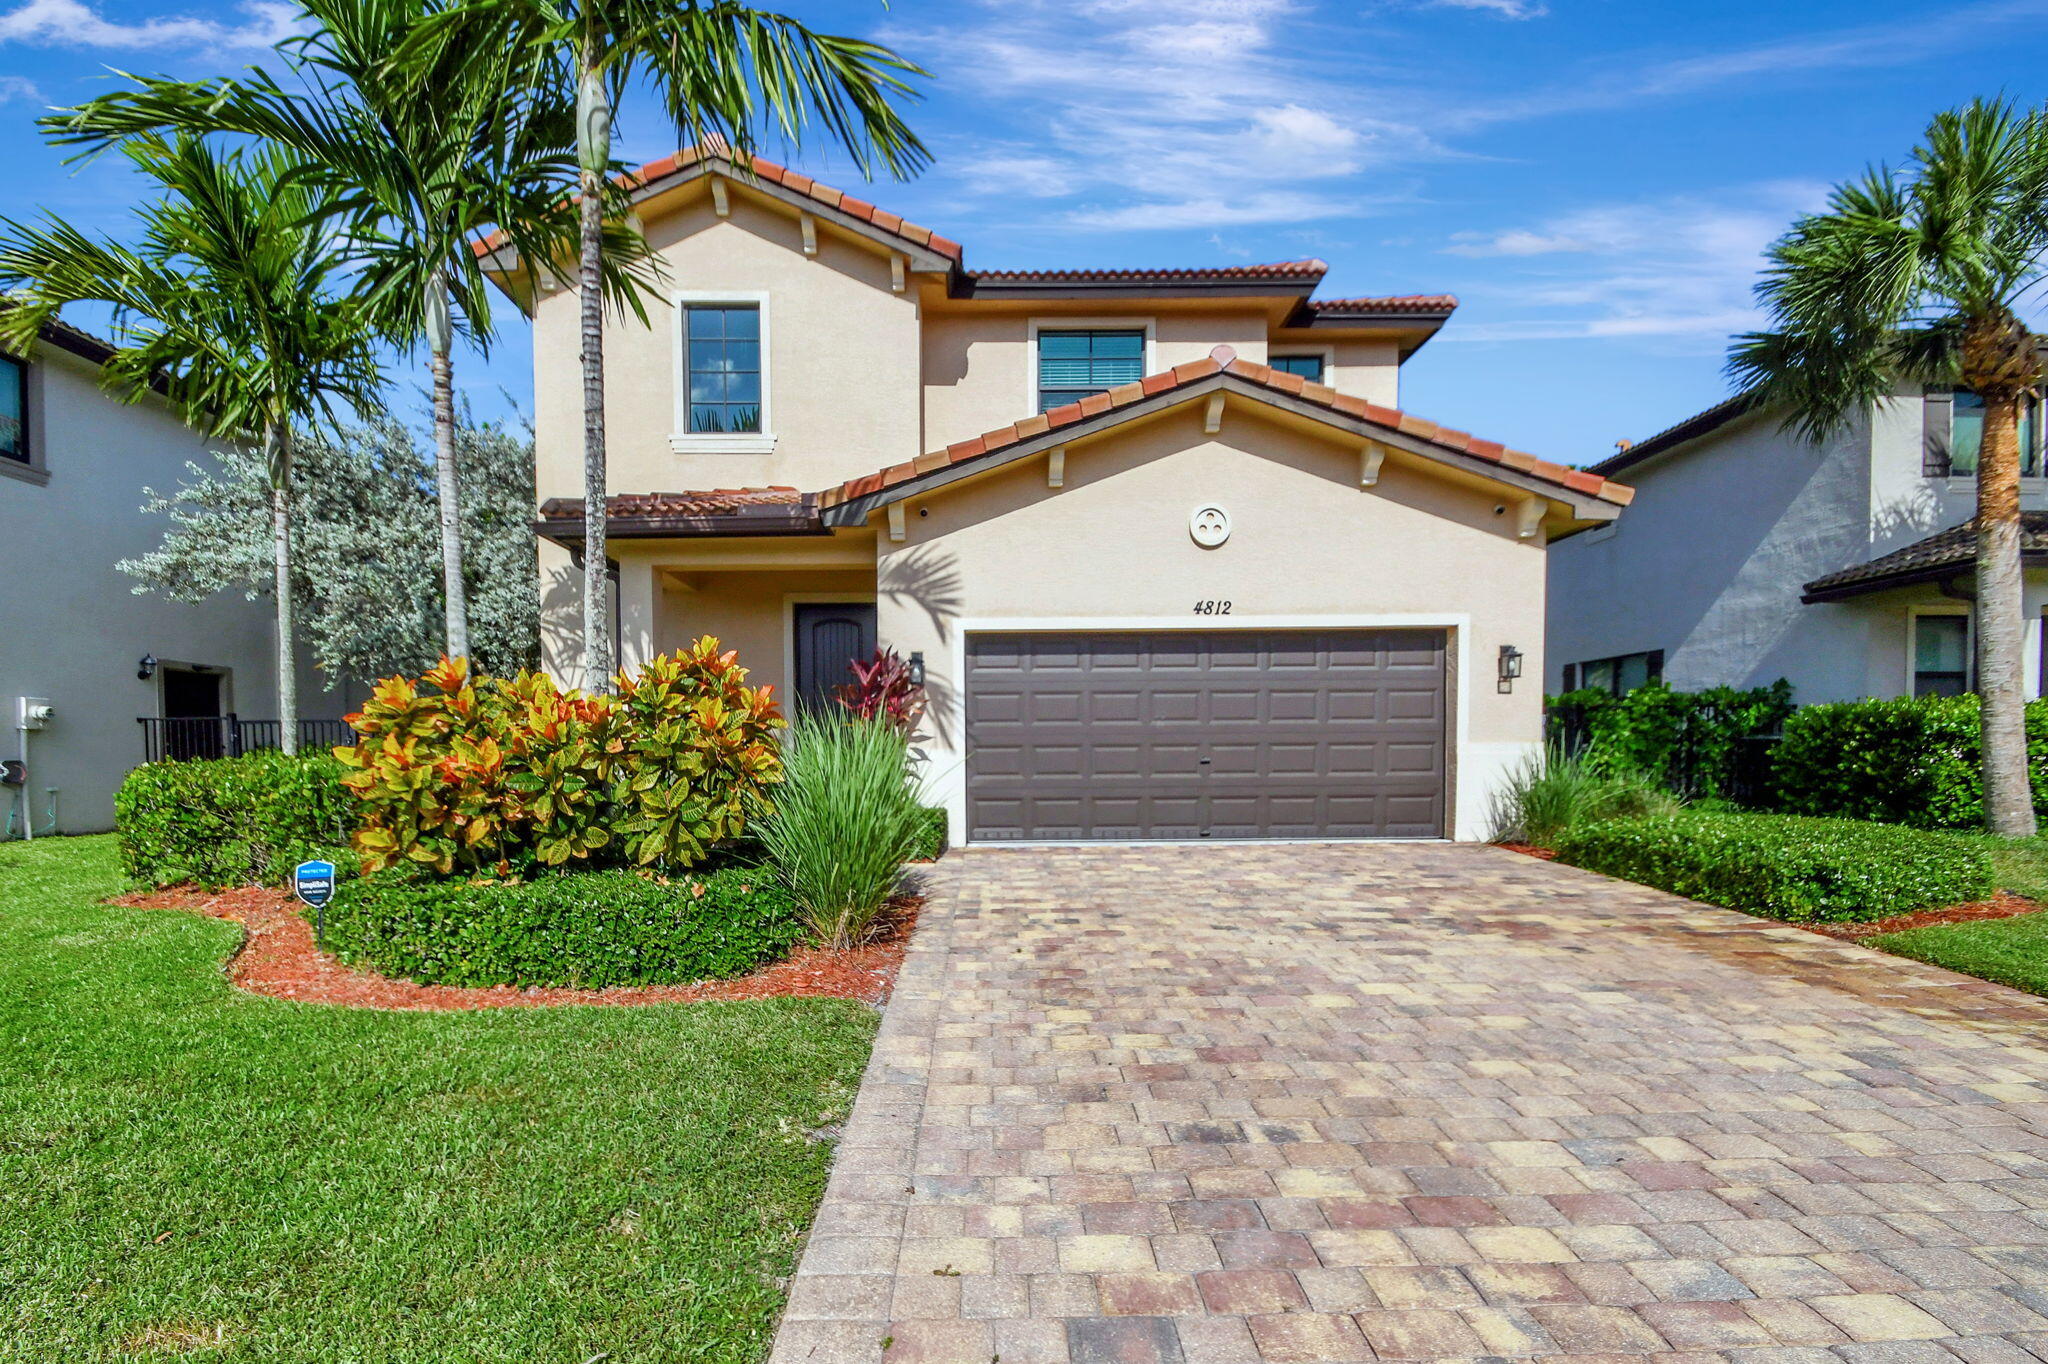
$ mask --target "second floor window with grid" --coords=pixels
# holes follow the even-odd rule
[[[1038,333],[1038,408],[1043,412],[1143,378],[1145,335],[1144,330],[1089,330],[1043,330]]]
[[[684,309],[683,326],[689,396],[687,432],[694,434],[757,433],[762,429],[762,371],[758,304],[687,304]]]
[[[0,457],[26,464],[30,462],[30,451],[28,443],[26,368],[19,361],[0,355]]]
[[[1324,382],[1325,365],[1323,356],[1319,354],[1274,355],[1270,361],[1271,368],[1277,371],[1296,375],[1309,382],[1320,384]]]

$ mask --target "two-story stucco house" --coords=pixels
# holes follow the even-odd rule
[[[1550,555],[1551,611],[1546,684],[1556,690],[1589,685],[1619,692],[1657,675],[1678,689],[1763,685],[1785,677],[1799,703],[1965,691],[1973,686],[1974,473],[1983,409],[1972,393],[1914,388],[1874,405],[1837,438],[1815,445],[1786,429],[1779,413],[1733,397],[1591,467],[1596,476],[1626,479],[1638,492],[1627,519],[1576,538]],[[2033,638],[2027,651],[2028,695],[2042,693],[2042,612],[2048,609],[2048,478],[2037,407],[2022,420],[2025,598]]]
[[[1539,741],[1546,544],[1615,519],[1629,495],[1619,486],[1398,411],[1400,367],[1456,306],[1443,296],[1315,300],[1321,261],[1212,269],[970,271],[957,243],[773,163],[683,153],[637,173],[635,215],[666,270],[666,295],[644,326],[629,316],[610,321],[606,342],[610,557],[616,565],[616,622],[625,666],[708,633],[736,647],[757,678],[817,702],[879,641],[921,665],[930,691],[929,777],[959,840],[1481,835],[1495,779]],[[492,268],[534,320],[542,583],[550,668],[576,679],[582,534],[578,298],[500,254]],[[1528,680],[1502,677],[1530,658]]]
[[[143,513],[146,487],[168,492],[185,479],[187,463],[209,461],[209,444],[152,395],[124,404],[100,386],[100,368],[112,353],[106,343],[62,323],[51,323],[27,355],[0,354],[0,759],[25,764],[0,782],[0,838],[105,830],[113,825],[113,794],[128,771],[149,757],[206,757],[227,751],[244,730],[228,728],[227,716],[271,723],[251,741],[275,743],[276,697],[273,613],[269,603],[228,593],[192,605],[137,594],[117,563],[157,547],[166,523]],[[300,679],[301,714],[332,722],[347,708],[307,666]],[[24,700],[47,702],[53,713],[22,726]]]

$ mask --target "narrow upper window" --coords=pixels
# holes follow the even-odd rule
[[[1938,476],[1973,476],[1977,470],[1982,444],[1985,410],[1982,397],[1966,389],[1929,392],[1926,425],[1926,473]],[[2038,478],[2043,471],[2041,403],[2037,396],[2021,399],[2018,433],[2021,476]]]
[[[1300,376],[1306,381],[1320,384],[1324,382],[1325,358],[1320,354],[1291,354],[1271,356],[1270,367],[1277,371]]]
[[[1145,335],[1144,330],[1041,330],[1038,334],[1038,410],[1045,411],[1143,378]]]
[[[26,368],[20,361],[0,355],[0,457],[26,464],[31,462],[27,416]]]
[[[687,432],[693,434],[755,433],[762,431],[763,385],[759,306],[755,304],[708,303],[684,305],[683,320],[688,389]]]
[[[1914,618],[1914,656],[1913,689],[1916,696],[1957,696],[1969,691],[1969,620],[1964,615],[1922,615]]]

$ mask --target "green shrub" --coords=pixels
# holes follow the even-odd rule
[[[1492,840],[1548,847],[1566,831],[1600,820],[1673,813],[1680,807],[1677,799],[1644,774],[1632,771],[1610,772],[1593,751],[1571,754],[1552,746],[1527,758],[1492,799]]]
[[[949,824],[947,811],[940,807],[925,807],[922,812],[922,825],[917,841],[910,854],[911,860],[929,861],[938,859],[947,851],[949,844]]]
[[[911,771],[910,739],[882,722],[802,712],[791,722],[785,741],[783,784],[774,791],[774,810],[756,825],[760,842],[814,934],[825,944],[841,948],[862,939],[898,885],[903,865],[928,842],[930,823]]]
[[[212,889],[238,885],[283,883],[297,863],[319,857],[352,866],[347,844],[356,821],[356,805],[341,784],[342,767],[325,752],[289,758],[268,750],[232,758],[152,763],[132,770],[115,796],[116,823],[123,864],[132,882],[153,888],[188,882]]]
[[[804,933],[792,900],[766,867],[726,866],[707,873],[666,880],[624,869],[545,874],[526,882],[472,882],[393,871],[342,883],[325,913],[326,946],[345,961],[424,983],[475,986],[507,984],[581,987],[673,983],[739,975],[785,955]]]
[[[1636,688],[1618,697],[1604,690],[1582,689],[1546,699],[1546,729],[1550,743],[1577,751],[1588,748],[1600,753],[1609,770],[1641,773],[1663,787],[1688,798],[1732,796],[1746,791],[1745,748],[1758,737],[1777,733],[1793,710],[1791,685],[1782,679],[1769,686],[1746,690],[1716,688],[1698,692],[1674,691],[1660,681]]]
[[[1788,921],[1865,920],[1986,898],[1995,885],[1988,853],[1979,844],[1894,825],[1761,814],[1688,814],[1597,823],[1571,830],[1556,845],[1559,861],[1719,905]]]
[[[1790,718],[1772,760],[1779,807],[1797,814],[1844,817],[1938,829],[1971,829],[1983,826],[1979,704],[1975,696],[1865,700],[1804,707]],[[2036,700],[2025,707],[2030,779],[2036,810],[2048,810],[2048,701]]]

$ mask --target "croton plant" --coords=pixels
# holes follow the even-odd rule
[[[748,687],[735,655],[709,637],[619,678],[616,698],[562,690],[545,674],[527,670],[510,679],[474,678],[466,661],[445,659],[417,681],[394,677],[379,683],[361,713],[351,717],[359,742],[334,752],[348,770],[342,780],[364,806],[355,844],[367,872],[406,862],[439,873],[515,875],[534,867],[589,860],[611,846],[626,861],[675,867],[694,865],[719,841],[735,837],[781,771],[773,732],[783,724],[770,687]]]

